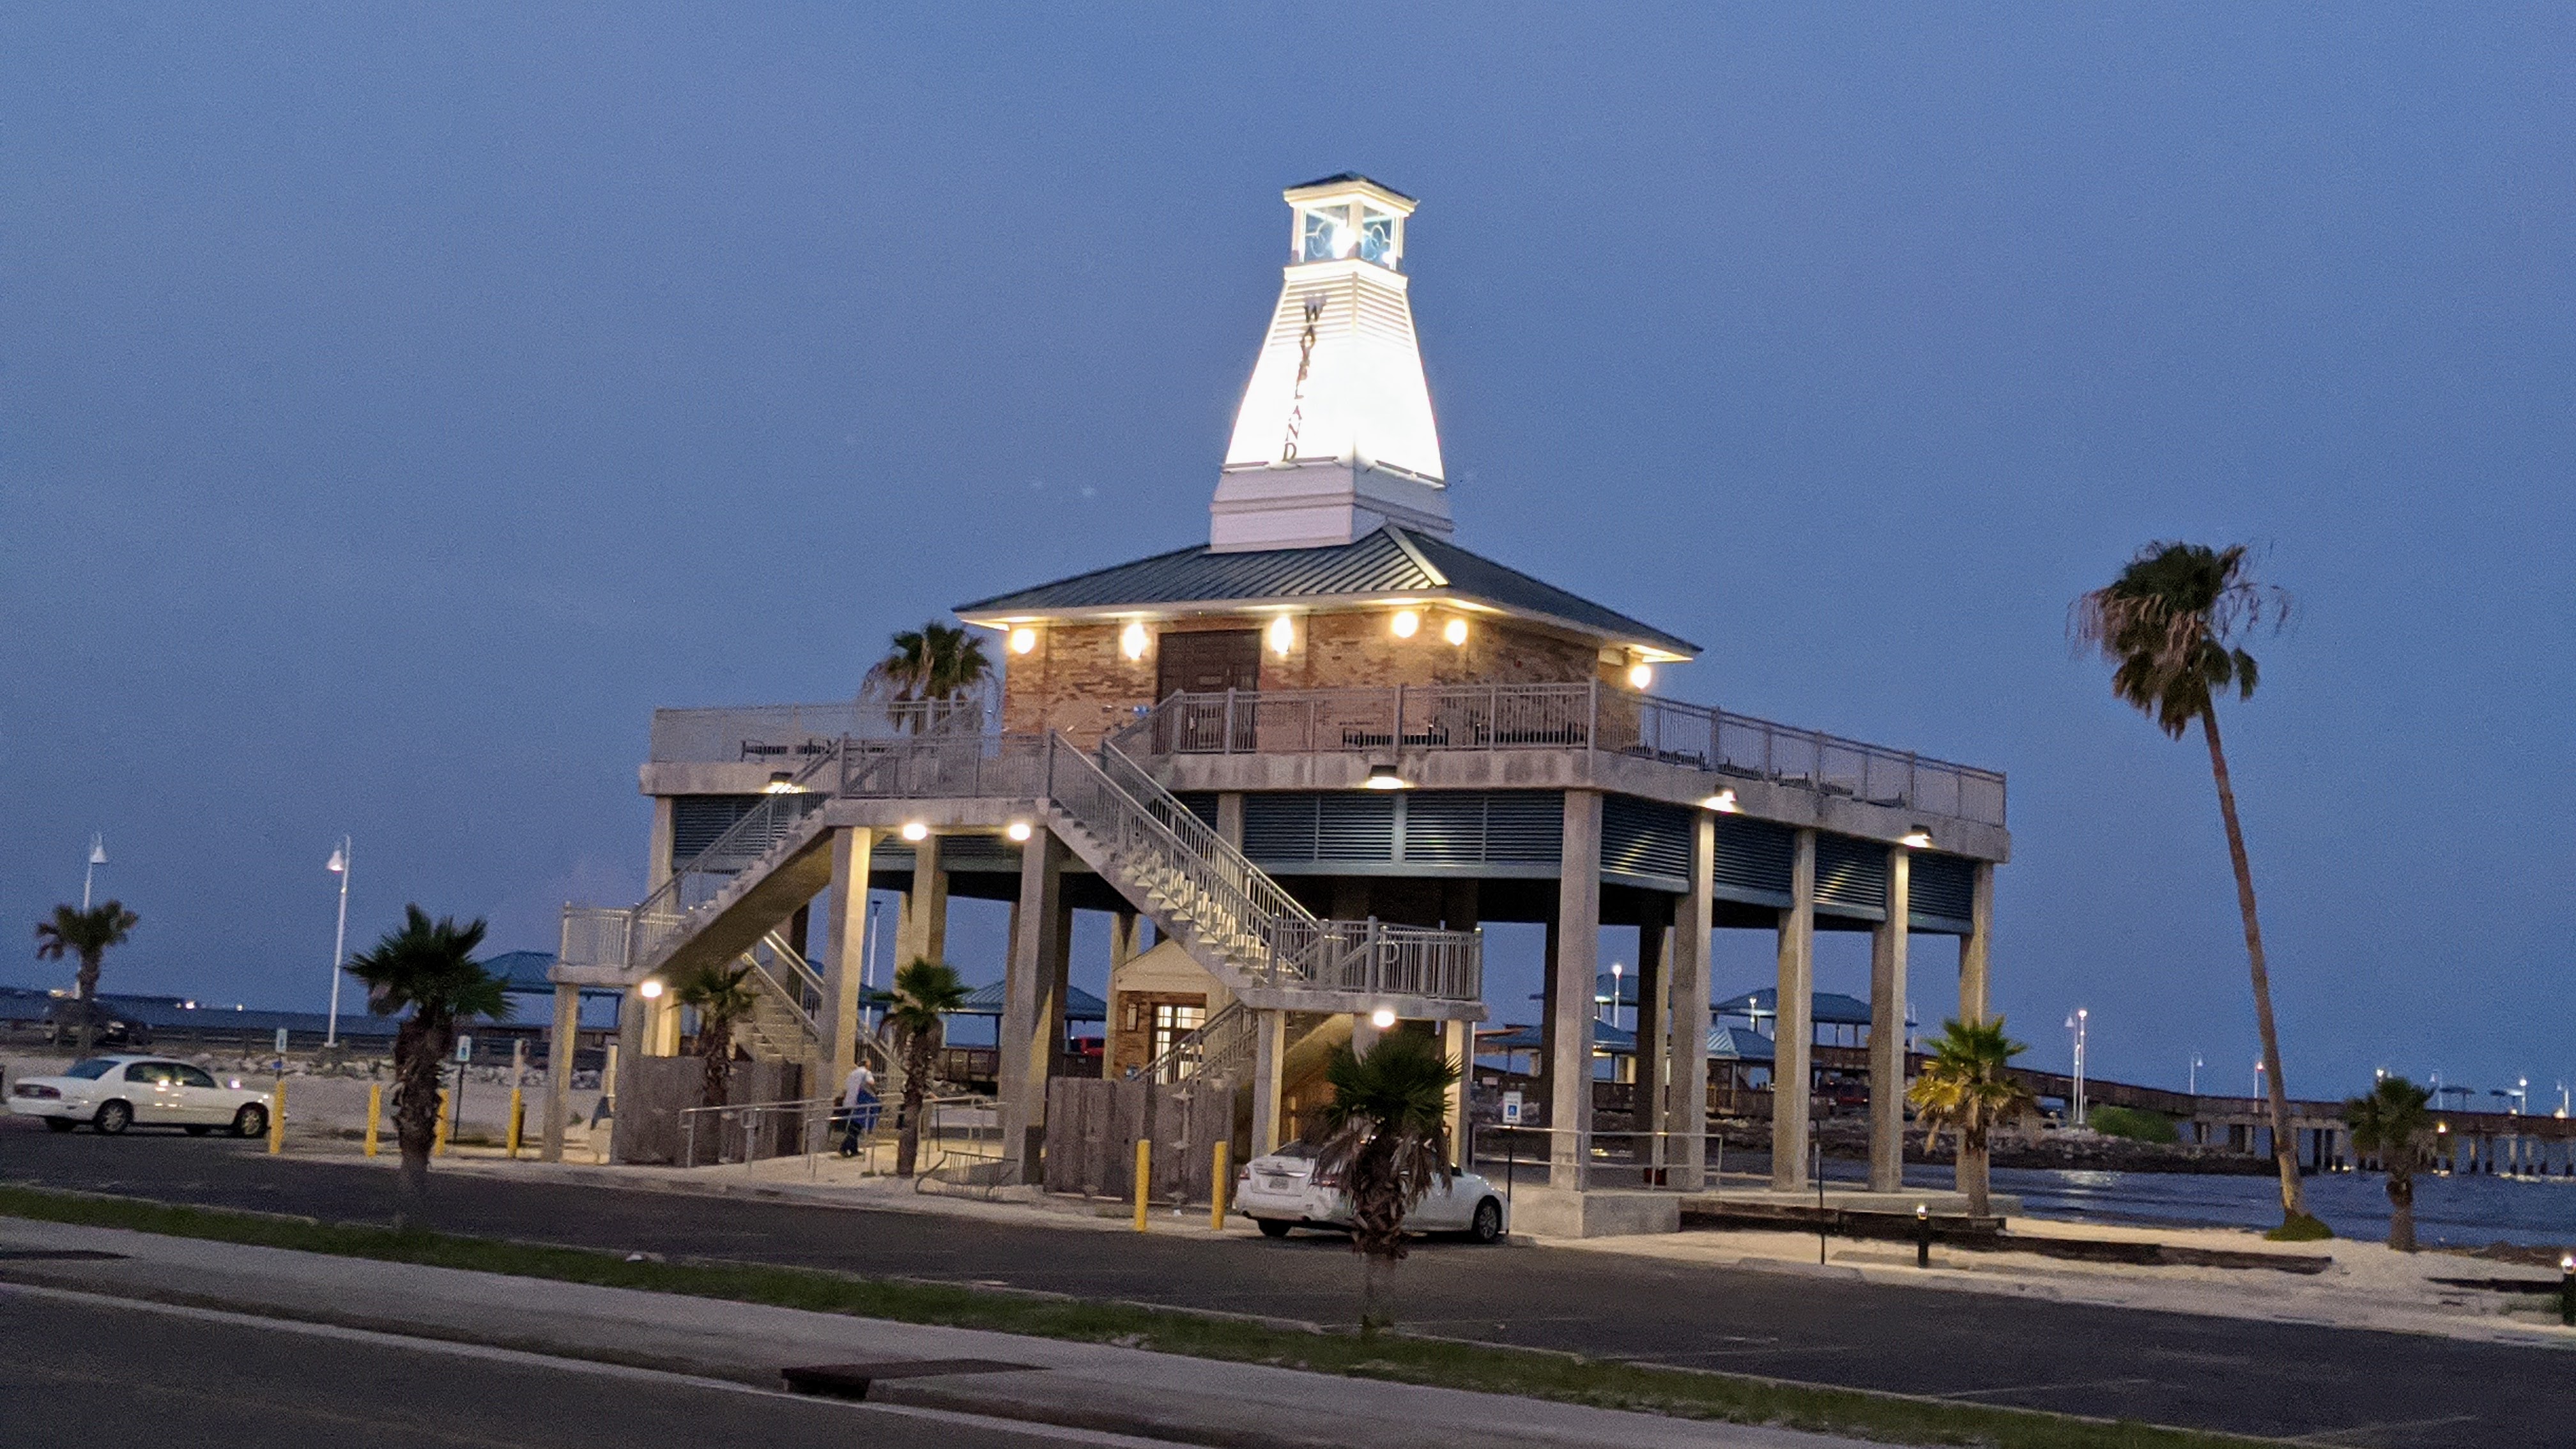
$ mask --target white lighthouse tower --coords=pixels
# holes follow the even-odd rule
[[[1232,552],[1346,545],[1389,522],[1444,538],[1451,530],[1441,456],[1403,271],[1406,221],[1418,202],[1363,176],[1345,173],[1286,190],[1292,212],[1291,250],[1279,301],[1240,407],[1211,508],[1211,549]]]

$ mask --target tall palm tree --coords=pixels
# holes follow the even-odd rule
[[[963,1007],[969,992],[954,969],[944,963],[919,956],[896,973],[886,1019],[900,1043],[904,1063],[896,1170],[898,1177],[912,1177],[916,1171],[922,1115],[933,1064],[943,1038],[945,1016]]]
[[[481,918],[460,927],[451,916],[433,921],[415,904],[409,904],[404,926],[383,936],[373,948],[351,958],[346,969],[369,987],[369,1011],[383,1017],[409,1012],[398,1028],[394,1049],[395,1099],[394,1118],[401,1159],[400,1188],[415,1198],[426,1193],[428,1164],[436,1129],[440,1080],[460,1023],[479,1017],[501,1020],[511,1011],[502,980],[472,958],[487,932]]]
[[[697,1010],[699,1017],[697,1048],[704,1061],[703,1106],[725,1106],[728,1096],[728,1072],[735,1025],[749,1016],[759,993],[748,983],[754,969],[748,964],[730,967],[724,963],[708,963],[690,971],[675,984],[674,996],[683,1005]]]
[[[1928,1057],[1907,1094],[1930,1136],[1948,1128],[1958,1136],[1953,1183],[1967,1195],[1970,1216],[1990,1217],[1988,1137],[1993,1128],[2008,1124],[2034,1107],[2033,1093],[2009,1074],[2011,1059],[2027,1048],[2007,1037],[2002,1016],[1975,1023],[1947,1019],[1942,1033],[1925,1043]]]
[[[2379,1080],[2370,1094],[2346,1100],[2343,1110],[2355,1153],[2379,1156],[2386,1174],[2386,1191],[2393,1208],[2388,1246],[2402,1252],[2415,1252],[2412,1174],[2432,1117],[2427,1109],[2428,1091],[2406,1079],[2392,1076]]]
[[[61,960],[67,953],[77,957],[76,998],[80,1004],[79,1051],[85,1056],[95,1044],[97,1013],[95,1001],[102,960],[107,949],[124,943],[140,918],[113,898],[83,911],[66,904],[56,906],[51,917],[35,925],[38,959]]]
[[[2114,666],[2112,690],[2177,741],[2197,722],[2207,746],[2236,881],[2268,1090],[2285,1230],[2303,1234],[2323,1229],[2306,1211],[2249,860],[2214,703],[2233,686],[2239,699],[2250,698],[2258,684],[2258,662],[2239,642],[2260,631],[2278,632],[2289,616],[2287,594],[2252,578],[2243,545],[2219,549],[2179,542],[2155,542],[2139,551],[2110,585],[2079,597],[2070,609],[2070,634],[2079,647],[2093,648]]]
[[[991,679],[993,669],[980,639],[967,629],[930,620],[918,630],[899,631],[891,637],[889,653],[870,668],[862,685],[862,695],[884,701],[889,719],[900,727],[922,732],[927,717],[945,716],[979,696]]]
[[[1364,1057],[1345,1046],[1329,1061],[1326,1074],[1334,1094],[1321,1113],[1327,1135],[1317,1154],[1314,1173],[1319,1183],[1338,1179],[1352,1204],[1354,1250],[1363,1256],[1362,1331],[1371,1333],[1387,1322],[1379,1307],[1383,1274],[1407,1255],[1402,1222],[1436,1181],[1445,1185],[1450,1179],[1447,1099],[1462,1070],[1428,1037],[1408,1032],[1383,1036]]]

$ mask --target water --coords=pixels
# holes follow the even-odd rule
[[[2137,1225],[2211,1226],[2267,1229],[2280,1223],[2278,1180],[2271,1176],[2221,1176],[1997,1168],[1991,1173],[1994,1191],[2020,1196],[2025,1214],[2043,1218]],[[2419,1174],[2415,1179],[2415,1228],[2421,1245],[2470,1246],[2498,1243],[2576,1247],[2576,1178]],[[2347,1239],[2386,1239],[2390,1215],[2382,1174],[2333,1172],[2305,1178],[2309,1210]],[[1908,1168],[1907,1182],[1947,1188],[1948,1170]]]

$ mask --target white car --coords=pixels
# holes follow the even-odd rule
[[[1300,1142],[1249,1162],[1239,1177],[1235,1189],[1235,1210],[1253,1220],[1267,1237],[1281,1237],[1298,1225],[1345,1230],[1353,1223],[1348,1199],[1337,1183],[1315,1180],[1313,1148]],[[1436,1179],[1420,1203],[1404,1219],[1408,1231],[1461,1233],[1478,1243],[1493,1243],[1508,1231],[1508,1206],[1500,1190],[1481,1174],[1459,1169],[1444,1187]]]
[[[52,1131],[67,1132],[84,1122],[103,1135],[117,1135],[134,1125],[178,1126],[197,1136],[224,1127],[239,1137],[257,1137],[268,1131],[269,1109],[263,1092],[220,1083],[206,1071],[189,1063],[155,1057],[118,1055],[80,1059],[59,1075],[21,1078],[11,1085],[7,1101],[12,1114],[41,1118]]]

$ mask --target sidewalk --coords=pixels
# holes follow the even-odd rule
[[[0,1279],[125,1298],[171,1301],[775,1385],[787,1366],[982,1359],[975,1369],[877,1381],[870,1400],[1239,1449],[1539,1449],[1707,1446],[1711,1449],[1856,1449],[1860,1441],[1775,1429],[1703,1422],[967,1329],[921,1326],[705,1299],[0,1218]],[[104,1253],[114,1258],[64,1259],[25,1254]]]

